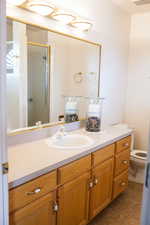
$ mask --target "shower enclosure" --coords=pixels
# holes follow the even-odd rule
[[[50,103],[49,94],[49,60],[50,48],[48,45],[30,42],[28,42],[27,50],[28,68],[28,94],[27,92],[28,98],[28,126],[33,126],[37,123],[35,122],[41,121],[41,123],[48,123],[50,118],[49,117],[49,107]]]

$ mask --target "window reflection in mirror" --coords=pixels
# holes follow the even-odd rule
[[[59,118],[63,118],[65,105],[65,96],[97,97],[99,95],[100,65],[100,59],[101,47],[97,45],[59,34],[33,26],[7,19],[7,54],[6,58],[7,66],[7,82],[8,126],[8,131],[34,126],[39,120],[43,124],[47,123],[58,122]],[[85,117],[86,110],[84,100],[79,105],[79,119]]]

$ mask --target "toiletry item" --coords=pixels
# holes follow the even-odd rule
[[[66,98],[67,102],[66,100],[65,111],[65,122],[67,123],[74,122],[79,120],[78,115],[78,111],[77,106],[78,102],[76,97],[68,97]]]
[[[100,131],[101,123],[101,100],[100,98],[97,98],[93,99],[89,99],[89,103],[87,113],[86,127],[86,131],[91,132],[98,132]]]

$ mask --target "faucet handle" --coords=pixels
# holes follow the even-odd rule
[[[62,127],[61,125],[58,131],[58,132],[62,133],[63,136],[66,136],[67,134],[65,126],[62,125]]]
[[[59,131],[61,132],[65,132],[65,126],[61,125],[63,126],[60,126]]]

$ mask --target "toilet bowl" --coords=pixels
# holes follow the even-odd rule
[[[130,172],[129,179],[132,181],[134,181],[138,183],[144,183],[144,177],[146,164],[147,158],[147,152],[142,150],[133,149],[132,151],[131,149],[130,160]]]
[[[147,156],[147,152],[146,151],[138,150],[132,150],[131,153],[131,162],[136,165],[140,167],[141,168],[145,168]]]

